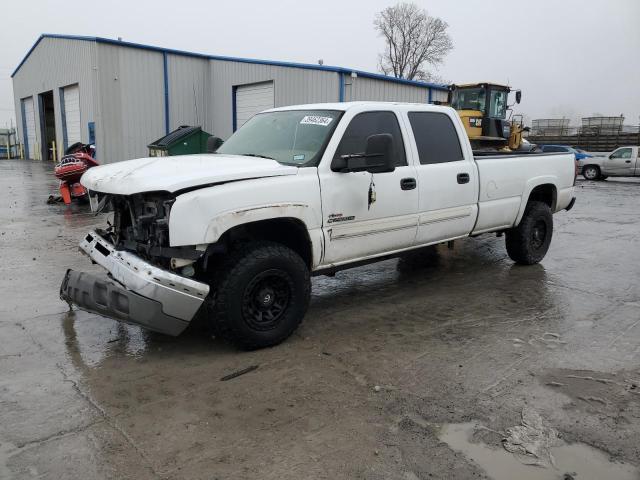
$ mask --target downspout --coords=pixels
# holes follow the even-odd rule
[[[428,87],[428,104],[431,104],[432,102],[432,88],[430,87]]]
[[[344,102],[345,90],[345,85],[344,74],[342,73],[338,73],[339,77],[339,102]]]

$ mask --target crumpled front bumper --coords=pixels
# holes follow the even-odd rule
[[[89,256],[92,260],[106,269],[110,278],[102,278],[89,273],[68,270],[61,284],[60,293],[61,299],[82,309],[133,324],[139,325],[148,329],[173,336],[179,335],[189,324],[202,304],[209,291],[207,284],[183,277],[155,266],[129,252],[116,250],[113,245],[92,230],[80,243],[80,249]]]

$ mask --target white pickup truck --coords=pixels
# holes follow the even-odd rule
[[[107,278],[68,269],[61,286],[61,298],[80,308],[171,335],[181,334],[197,313],[208,320],[214,332],[248,349],[278,344],[298,327],[309,305],[311,275],[324,274],[397,255],[425,246],[489,232],[505,232],[507,254],[518,264],[535,264],[545,256],[552,238],[553,213],[573,207],[576,170],[572,154],[495,154],[475,157],[458,114],[451,108],[421,104],[358,102],[296,106],[272,109],[255,116],[221,146],[216,153],[164,158],[144,158],[96,167],[85,172],[81,183],[90,190],[95,211],[109,205],[115,214],[107,229],[89,232],[81,242],[80,249],[109,272]]]

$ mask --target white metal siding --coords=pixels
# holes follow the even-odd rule
[[[236,128],[240,128],[247,121],[256,114],[264,110],[269,109],[274,107],[275,103],[274,82],[265,82],[263,83],[238,86],[236,89]]]
[[[148,156],[147,144],[165,135],[164,106],[164,80],[163,53],[109,44],[97,44],[98,60],[98,80],[100,87],[98,95],[100,114],[100,125],[96,125],[98,145],[97,150],[102,152],[102,160],[107,163]]]
[[[79,84],[80,120],[82,141],[88,141],[87,122],[96,122],[96,129],[99,133],[100,125],[94,94],[97,89],[96,43],[87,41],[53,38],[44,38],[30,54],[28,58],[13,77],[14,102],[20,139],[24,139],[22,115],[20,99],[32,96],[36,99],[38,94],[48,91],[53,91],[56,134],[56,142],[60,153],[63,143],[62,114],[60,88],[74,84]],[[36,142],[42,144],[40,128],[35,128]],[[40,125],[40,112],[35,108],[35,125]],[[96,147],[100,158],[100,143]],[[29,151],[32,156],[35,152]]]
[[[355,77],[345,76],[345,101],[392,101],[418,103],[428,103],[428,88],[419,86],[404,84],[388,81],[363,77]]]
[[[25,142],[28,149],[25,153],[30,158],[37,158],[38,152],[36,152],[36,133],[35,110],[33,97],[29,97],[22,100],[22,109],[24,113],[24,126],[26,127]]]
[[[234,86],[270,81],[274,82],[274,103],[275,107],[308,103],[333,102],[338,101],[339,88],[339,81],[337,73],[325,71],[220,60],[210,60],[210,77],[208,107],[210,114],[208,127],[210,132],[224,139],[228,138],[232,132],[232,94]]]
[[[208,122],[207,93],[210,89],[209,84],[209,64],[207,59],[182,56],[169,53],[168,61],[169,106],[170,131],[183,125],[200,126],[206,131],[213,134],[214,132],[208,129]]]
[[[67,142],[66,146],[68,146],[81,141],[80,106],[79,88],[77,84],[63,88],[64,108],[64,112],[66,135]]]
[[[440,90],[432,89],[432,102],[434,101],[447,102],[448,100],[448,91],[444,90]]]

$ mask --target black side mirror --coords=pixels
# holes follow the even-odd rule
[[[214,136],[210,136],[207,140],[207,153],[215,153],[220,146],[224,143],[222,139],[218,137]]]
[[[521,90],[516,90],[515,95],[516,102],[518,105],[521,101],[522,94]]]
[[[395,160],[393,156],[393,136],[390,134],[376,134],[368,137],[366,144],[366,149],[364,153],[358,153],[343,155],[338,159],[335,159],[332,165],[332,170],[342,172],[357,172],[366,171],[372,173],[380,173],[391,172],[395,170]]]

